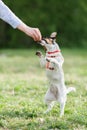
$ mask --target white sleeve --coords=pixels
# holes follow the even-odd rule
[[[0,18],[12,26],[14,28],[18,28],[16,27],[22,23],[22,22],[9,8],[0,0]]]

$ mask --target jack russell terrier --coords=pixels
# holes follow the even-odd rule
[[[67,88],[65,84],[64,78],[64,74],[63,70],[62,65],[64,61],[64,59],[62,55],[59,47],[57,43],[56,42],[56,37],[57,33],[55,32],[54,32],[49,36],[51,37],[42,38],[41,42],[39,43],[45,48],[46,52],[45,58],[40,51],[37,51],[36,54],[39,58],[40,59],[40,63],[41,67],[45,67],[46,69],[46,74],[49,81],[49,88],[47,92],[46,93],[45,98],[45,102],[48,106],[48,110],[47,108],[46,113],[50,111],[52,108],[54,104],[54,101],[56,101],[60,103],[60,116],[61,118],[64,114],[64,110],[67,98],[67,94],[72,91],[75,91],[75,89],[76,88],[72,87]]]

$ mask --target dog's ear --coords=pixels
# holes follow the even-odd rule
[[[56,39],[57,33],[58,32],[53,32],[52,34],[51,32],[50,38],[55,39]]]

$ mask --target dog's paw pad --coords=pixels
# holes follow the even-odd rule
[[[42,54],[39,50],[38,52],[37,50],[36,55],[40,57]]]

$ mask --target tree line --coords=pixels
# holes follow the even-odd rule
[[[28,25],[34,27],[38,27],[40,30],[42,34],[42,36],[49,36],[51,32],[57,31],[56,32],[58,33],[57,38],[58,43],[63,47],[87,47],[87,23],[87,1],[85,0],[72,0],[74,1],[68,0],[18,0],[4,0],[4,1],[15,14],[23,21]],[[38,47],[38,45],[32,43],[36,43],[33,40],[21,32],[20,32],[17,30],[12,29],[10,26],[1,20],[0,21],[0,47],[3,48],[22,48]]]

